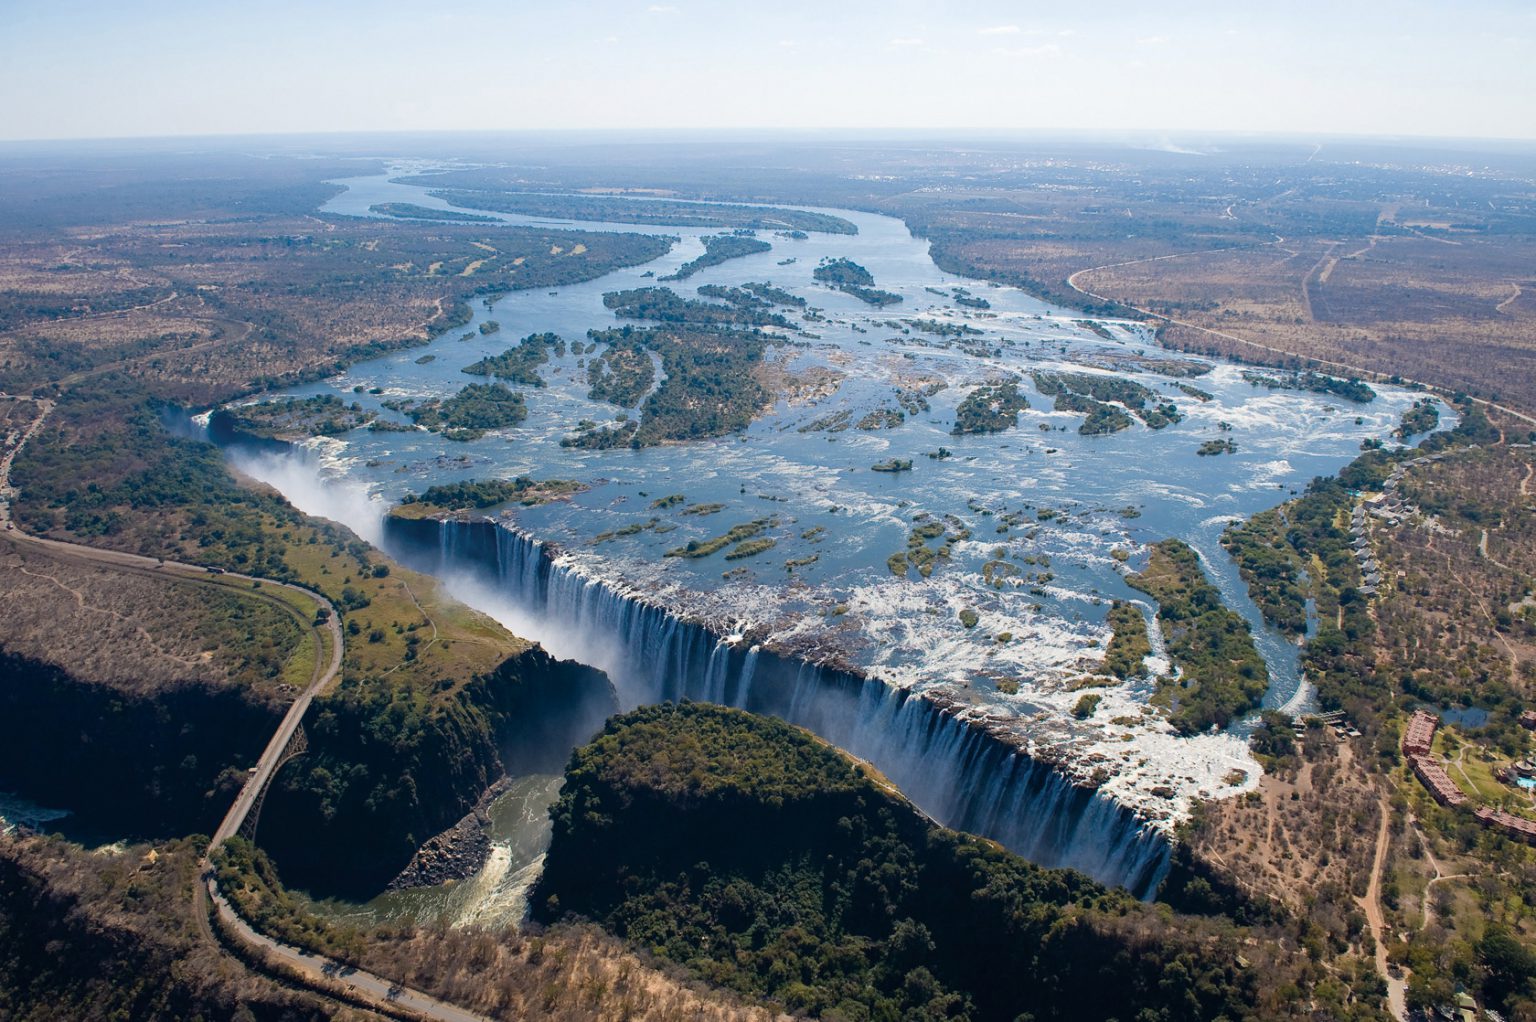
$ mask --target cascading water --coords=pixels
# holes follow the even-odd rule
[[[387,520],[385,542],[391,553],[412,567],[449,579],[466,579],[513,602],[546,630],[581,637],[582,648],[561,652],[607,670],[623,708],[688,697],[774,715],[809,730],[880,769],[920,808],[941,824],[989,837],[1042,865],[1071,867],[1147,898],[1153,894],[1166,872],[1171,848],[1162,834],[1106,795],[1075,784],[1049,764],[1034,759],[940,703],[846,671],[815,665],[755,646],[743,637],[721,635],[566,565],[541,543],[490,520]]]

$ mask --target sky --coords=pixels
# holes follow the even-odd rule
[[[345,131],[616,129],[904,129],[1231,131],[1536,139],[1536,4],[1530,0],[1069,0],[955,3],[932,0],[780,0],[748,2],[568,0],[224,2],[212,0],[0,0],[0,140]]]

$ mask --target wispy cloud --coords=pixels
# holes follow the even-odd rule
[[[677,6],[668,4],[652,4],[647,9],[647,13],[652,14],[676,14],[680,12]]]
[[[1046,43],[1034,46],[1006,47],[997,47],[993,49],[994,54],[1007,57],[1020,58],[1030,58],[1056,55],[1062,52],[1061,46],[1055,43]]]
[[[905,48],[915,47],[923,45],[924,39],[917,37],[897,37],[889,40],[888,45],[892,47]]]
[[[1138,46],[1160,46],[1169,42],[1169,38],[1165,35],[1153,35],[1139,38],[1135,41]]]
[[[986,27],[979,30],[979,35],[989,36],[1018,35],[1021,31],[1020,26],[1013,24]]]

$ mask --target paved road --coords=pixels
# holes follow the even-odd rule
[[[280,763],[280,757],[316,695],[324,690],[340,672],[345,645],[335,607],[325,596],[301,586],[230,572],[211,573],[209,568],[30,536],[14,528],[10,513],[14,493],[8,476],[16,453],[40,430],[53,405],[39,400],[40,413],[15,446],[0,459],[0,551],[10,545],[72,563],[103,567],[111,570],[229,589],[228,580],[241,580],[254,585],[240,594],[273,601],[299,619],[304,616],[290,604],[265,589],[278,586],[301,594],[326,613],[323,624],[307,619],[317,646],[315,668],[309,684],[289,708],[210,842],[208,856],[237,832]],[[330,960],[272,940],[249,926],[218,891],[211,862],[206,857],[201,865],[207,887],[198,886],[197,917],[206,923],[205,895],[220,918],[225,933],[268,961],[277,961],[297,977],[293,981],[330,997],[354,1001],[394,1017],[442,1022],[490,1022],[486,1018],[360,970],[352,970]]]
[[[1301,359],[1310,366],[1317,366],[1363,379],[1387,380],[1387,374],[1346,363],[1304,355],[1258,342],[1220,330],[1181,320],[1134,305],[1126,301],[1090,291],[1076,282],[1078,277],[1096,271],[1141,263],[1201,254],[1201,251],[1160,256],[1090,267],[1075,272],[1067,278],[1068,285],[1081,294],[1100,302],[1114,303],[1133,310],[1150,319],[1199,331],[1276,355]],[[1532,425],[1536,425],[1536,417],[1516,410],[1506,405],[1478,397],[1470,397],[1473,403],[1502,413]],[[1402,383],[1442,392],[1449,388],[1401,376],[1397,376]]]
[[[281,763],[281,755],[300,724],[314,697],[326,688],[340,672],[344,648],[344,642],[336,609],[325,597],[304,588],[284,583],[265,582],[266,585],[280,585],[307,595],[327,611],[324,626],[328,634],[328,643],[319,639],[320,626],[316,625],[317,653],[314,673],[309,684],[290,707],[257,762],[226,816],[214,833],[209,848],[210,854],[240,829],[259,795]],[[328,660],[323,654],[328,645],[330,652]]]
[[[297,973],[305,985],[331,996],[360,1002],[385,1013],[401,1017],[431,1019],[441,1022],[490,1022],[486,1017],[441,1001],[426,994],[393,983],[373,973],[344,966],[321,956],[312,955],[259,933],[249,926],[218,891],[211,876],[207,881],[207,893],[228,935],[269,958],[275,958],[287,969]]]

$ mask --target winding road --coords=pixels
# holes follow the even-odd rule
[[[1301,360],[1308,365],[1344,373],[1362,379],[1387,380],[1388,374],[1341,362],[1304,355],[1258,342],[1223,331],[1178,319],[1137,306],[1123,300],[1090,291],[1076,282],[1080,276],[1100,270],[1209,253],[1201,252],[1172,254],[1100,265],[1079,270],[1067,277],[1066,282],[1073,290],[1098,302],[1109,303],[1131,309],[1149,319],[1202,332],[1275,355]],[[1473,403],[1509,416],[1531,425],[1536,425],[1536,417],[1515,410],[1505,405],[1482,398],[1468,397]],[[1442,392],[1447,388],[1399,375],[1396,379],[1405,384]]]
[[[215,586],[276,604],[309,629],[316,644],[315,666],[309,683],[288,709],[211,840],[202,863],[203,884],[196,886],[196,916],[206,923],[210,904],[227,941],[240,944],[243,953],[266,964],[265,973],[330,997],[399,1019],[444,1022],[490,1022],[482,1016],[372,974],[273,940],[252,928],[219,892],[211,858],[215,851],[239,830],[283,760],[283,754],[316,695],[325,690],[340,673],[345,643],[336,608],[324,595],[298,585],[194,565],[52,540],[26,534],[14,526],[11,505],[16,493],[9,480],[16,454],[39,432],[54,406],[51,401],[0,394],[0,400],[29,400],[39,406],[37,417],[0,459],[0,545],[38,552],[57,560],[202,586]],[[306,619],[294,604],[270,592],[271,587],[296,592],[314,604],[316,614]],[[235,581],[249,583],[249,587],[230,585]]]

